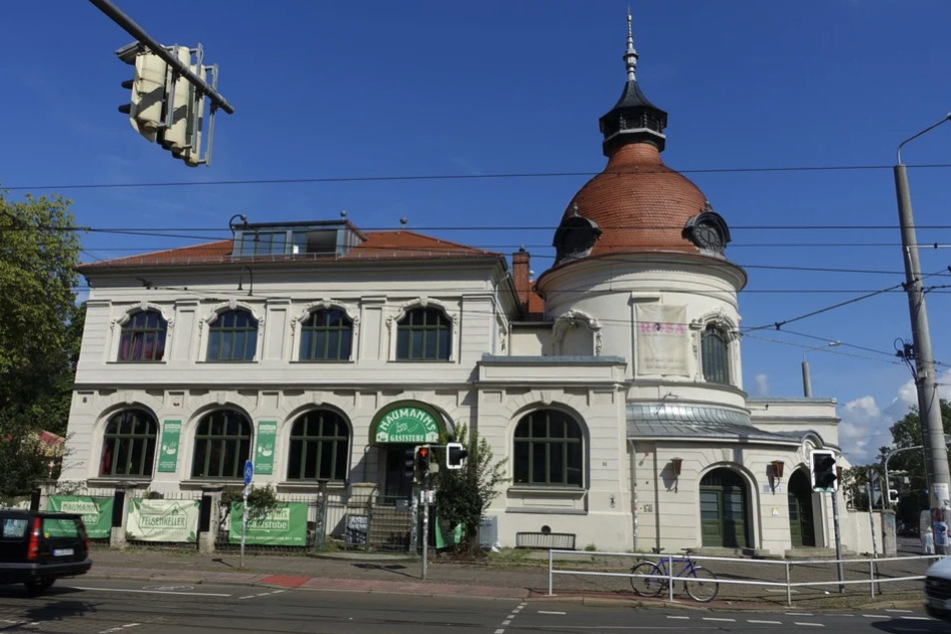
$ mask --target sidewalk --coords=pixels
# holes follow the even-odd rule
[[[436,596],[458,596],[504,599],[540,598],[548,596],[548,552],[531,552],[518,562],[493,561],[462,563],[431,555],[426,580],[421,579],[421,560],[416,557],[353,551],[324,553],[317,556],[245,554],[245,567],[240,569],[240,554],[231,551],[207,555],[187,551],[131,549],[124,551],[93,547],[93,567],[88,577],[149,580],[155,582],[197,584],[216,583],[336,591],[376,592]],[[817,609],[850,608],[874,606],[894,607],[921,606],[921,581],[881,584],[882,591],[873,599],[867,585],[846,585],[846,594],[839,594],[835,586],[796,588],[793,597],[794,605]],[[569,597],[587,602],[604,601],[659,607],[665,603],[665,597],[646,599],[633,595],[628,578],[562,574],[554,576],[553,593],[560,599]],[[773,609],[786,604],[786,589],[753,585],[721,584],[717,600],[707,604],[696,604],[683,594],[681,584],[675,585],[675,601],[679,607],[746,609]],[[710,562],[704,565],[716,571],[721,580],[736,579],[783,581],[783,568],[750,562]],[[577,553],[577,561],[558,561],[555,568],[588,571],[625,573],[632,561],[598,557],[596,553]],[[835,580],[836,576],[827,565],[797,567],[793,581]],[[881,577],[896,577],[923,573],[923,562],[909,562],[893,570],[880,570]],[[846,579],[863,579],[861,569],[846,571]]]

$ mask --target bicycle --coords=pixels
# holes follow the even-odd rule
[[[709,602],[717,596],[720,587],[715,573],[696,564],[690,556],[691,549],[684,548],[685,555],[671,559],[664,557],[655,562],[646,560],[636,562],[631,569],[631,576],[631,585],[634,593],[640,596],[653,597],[668,589],[671,582],[676,579],[683,579],[684,589],[693,600],[700,602]],[[684,563],[678,574],[672,575],[667,565]],[[655,548],[654,552],[661,555],[662,549]]]

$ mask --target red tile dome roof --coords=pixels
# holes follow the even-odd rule
[[[635,250],[654,250],[699,253],[700,249],[682,235],[686,221],[704,210],[706,198],[696,185],[679,173],[663,164],[658,147],[650,143],[631,143],[618,148],[612,153],[604,170],[585,184],[573,197],[562,218],[562,225],[576,215],[595,223],[601,233],[588,255],[593,256]]]

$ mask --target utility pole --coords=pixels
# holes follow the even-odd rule
[[[915,376],[922,433],[929,483],[929,504],[931,511],[936,551],[941,554],[949,554],[946,513],[951,512],[951,494],[948,489],[951,482],[938,395],[935,368],[918,252],[906,166],[902,163],[901,150],[904,145],[951,119],[950,113],[943,119],[900,143],[897,149],[897,165],[893,168],[895,181],[906,279],[904,286],[908,299],[915,359]]]

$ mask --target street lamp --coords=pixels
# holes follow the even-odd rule
[[[902,163],[901,150],[904,145],[951,119],[951,112],[943,119],[903,141],[897,147],[897,165],[893,168],[896,188],[906,282],[904,286],[908,297],[915,361],[915,377],[926,467],[929,487],[929,506],[935,518],[935,510],[951,505],[951,494],[948,489],[951,484],[947,454],[944,450],[944,439],[943,426],[937,393],[935,367],[923,288],[906,166]],[[947,540],[944,536],[941,544],[935,543],[942,554],[947,554]],[[936,528],[935,533],[936,543],[943,533]]]
[[[802,369],[803,391],[804,397],[811,397],[812,395],[809,364],[807,358],[807,354],[812,351],[825,349],[828,347],[834,347],[839,346],[841,342],[837,340],[832,340],[821,346],[817,346],[806,349],[803,353]]]

